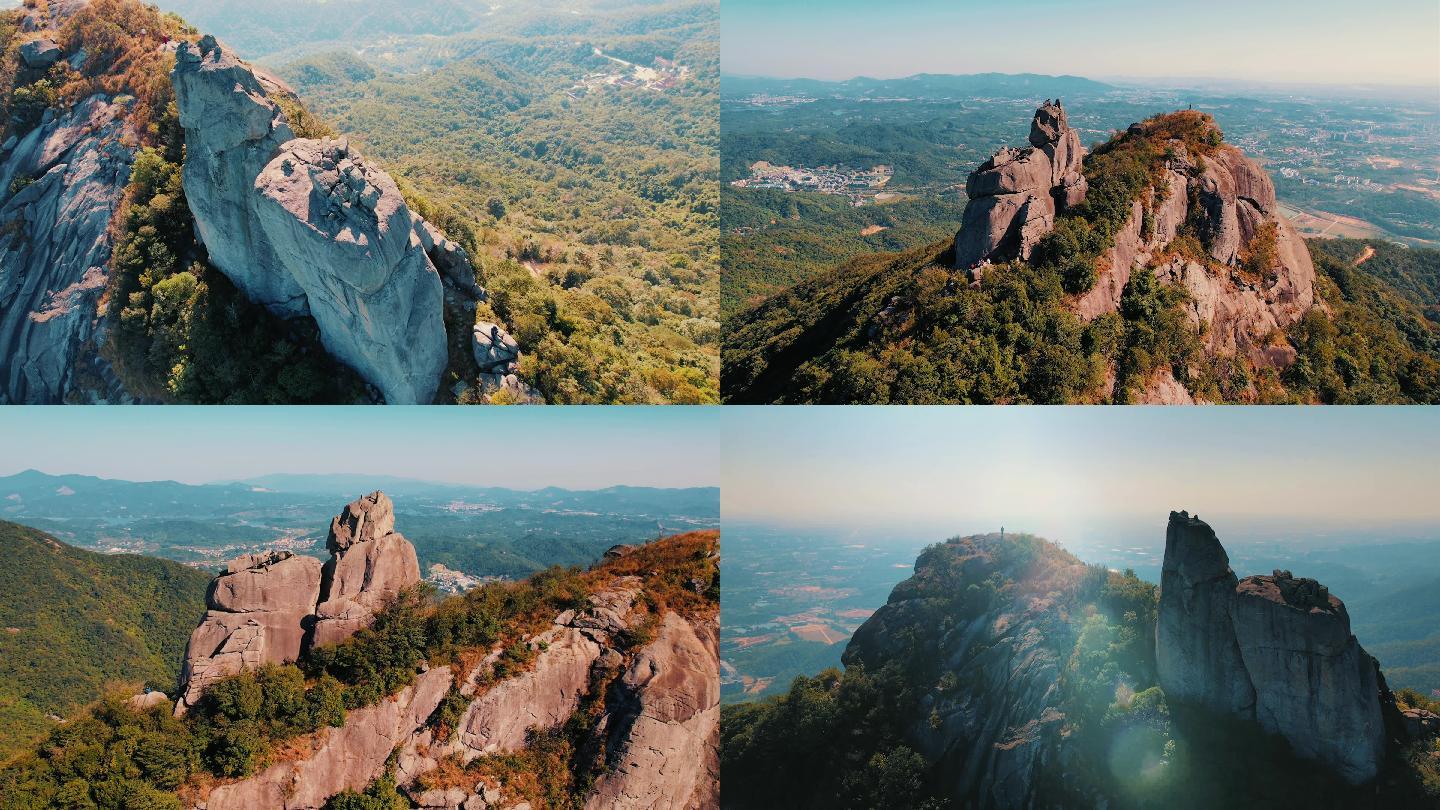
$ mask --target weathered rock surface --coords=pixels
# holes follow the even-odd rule
[[[1298,755],[1327,764],[1352,785],[1375,779],[1386,748],[1378,666],[1353,637],[1344,604],[1314,580],[1294,578],[1287,570],[1236,581],[1224,551],[1209,526],[1183,512],[1170,516],[1157,629],[1157,659],[1160,682],[1167,696],[1258,722],[1262,729],[1284,737]]]
[[[348,712],[343,727],[322,730],[315,735],[312,753],[303,759],[274,765],[251,778],[211,790],[205,805],[206,810],[255,810],[259,808],[274,808],[286,810],[320,810],[336,794],[344,790],[362,790],[383,773],[387,760],[395,746],[418,731],[443,698],[451,685],[453,673],[447,666],[419,674],[414,684],[372,706]]]
[[[296,660],[301,652],[307,624],[319,594],[321,567],[319,560],[286,552],[258,555],[248,555],[231,562],[226,571],[213,582],[207,596],[207,613],[190,637],[181,676],[184,687],[175,711],[179,714],[194,706],[212,682],[267,663],[281,663]]]
[[[640,651],[620,682],[620,697],[601,722],[611,769],[598,780],[586,803],[587,810],[610,808],[655,809],[708,808],[719,807],[719,683],[718,628],[713,622],[697,627],[672,612],[663,619],[655,640]]]
[[[33,70],[44,70],[58,62],[63,55],[63,51],[54,40],[47,37],[28,42],[21,46],[20,55],[25,66]]]
[[[1145,190],[1126,223],[1115,236],[1115,245],[1098,261],[1096,285],[1071,303],[1075,312],[1086,321],[1118,310],[1124,289],[1136,269],[1149,268],[1165,282],[1182,285],[1190,292],[1190,317],[1197,330],[1203,323],[1202,341],[1211,356],[1240,356],[1259,368],[1284,368],[1294,361],[1295,352],[1286,342],[1272,339],[1300,320],[1316,303],[1314,265],[1303,240],[1279,210],[1272,181],[1260,166],[1231,145],[1220,144],[1208,158],[1191,154],[1180,140],[1168,140],[1163,182]],[[1275,226],[1275,267],[1257,277],[1239,270],[1245,251],[1266,225]],[[1204,263],[1169,249],[1188,220],[1208,254]],[[1130,132],[1144,137],[1147,124],[1135,124]]]
[[[182,673],[182,693],[175,712],[180,715],[198,702],[206,688],[218,679],[266,664],[294,661],[310,646],[340,642],[371,622],[375,613],[403,589],[419,583],[419,566],[413,546],[394,530],[393,504],[383,493],[375,492],[348,505],[332,523],[327,546],[332,556],[327,563],[286,551],[246,555],[230,562],[225,573],[214,580],[207,594],[207,613],[190,637]]]
[[[110,225],[129,179],[134,152],[127,144],[127,107],[98,94],[12,140],[0,154],[0,191],[28,183],[0,204],[0,403],[54,404],[68,400],[125,402],[130,398],[95,352],[104,338],[98,303],[108,282],[112,243]],[[101,382],[85,385],[82,375]]]
[[[1182,512],[1170,514],[1161,579],[1161,599],[1156,632],[1156,664],[1160,682],[1168,696],[1216,711],[1243,715],[1254,711],[1255,695],[1236,640],[1230,614],[1238,579],[1229,566],[1228,556],[1212,529],[1197,517]]]
[[[968,177],[966,189],[969,199],[955,244],[955,266],[967,270],[986,260],[1028,259],[1038,239],[1053,228],[1056,214],[1082,202],[1088,188],[1082,170],[1085,151],[1077,132],[1069,128],[1065,112],[1058,100],[1039,107],[1032,123],[1029,147],[1019,149],[1004,147]]]
[[[515,751],[526,745],[526,733],[531,727],[546,731],[564,723],[579,705],[591,686],[591,669],[609,647],[612,637],[628,627],[627,617],[640,588],[637,580],[621,580],[614,586],[592,597],[592,606],[584,611],[562,613],[548,631],[531,640],[532,647],[544,646],[529,671],[503,681],[477,697],[465,710],[451,747],[468,761],[483,754]]]
[[[312,643],[316,646],[340,642],[371,622],[374,614],[404,589],[418,584],[421,578],[415,548],[403,536],[394,531],[393,503],[381,492],[377,491],[350,504],[332,522],[326,545],[332,556],[324,567]]]
[[[208,36],[197,46],[181,44],[172,76],[187,146],[184,184],[199,236],[214,263],[249,297],[282,317],[313,316],[327,350],[374,384],[391,404],[431,402],[448,358],[442,313],[443,285],[418,232],[425,232],[388,176],[369,165],[344,142],[298,139],[255,72]],[[453,266],[461,259],[435,239],[430,239]]]
[[[518,342],[498,324],[486,322],[478,322],[474,328],[472,340],[473,354],[482,374],[512,374],[516,369],[520,354]]]
[[[1054,565],[1043,581],[1002,565],[997,553],[1007,542],[999,533],[952,540],[938,550],[927,551],[917,562],[915,575],[894,588],[887,603],[859,628],[842,656],[846,665],[863,664],[868,671],[877,671],[889,662],[908,659],[917,651],[970,688],[926,691],[908,722],[907,742],[930,763],[944,793],[968,808],[1037,807],[1044,776],[1064,773],[1071,761],[1061,733],[1067,727],[1061,677],[1077,635],[1058,603],[1076,588],[1087,570],[1082,562],[1055,548],[1045,555]],[[1015,581],[1016,597],[971,617],[957,617],[953,627],[939,628],[927,603],[995,575]]]

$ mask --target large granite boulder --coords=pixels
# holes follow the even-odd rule
[[[321,560],[284,551],[245,555],[230,562],[207,591],[207,613],[190,637],[182,673],[182,689],[175,713],[182,714],[197,703],[206,688],[222,678],[269,663],[291,662],[315,645],[338,643],[372,622],[374,615],[403,590],[421,581],[415,548],[394,529],[393,503],[382,492],[374,492],[348,505],[332,522],[327,545],[332,557],[322,565]]]
[[[279,106],[270,99],[260,76],[209,36],[196,45],[181,44],[172,78],[188,149],[183,182],[199,235],[213,262],[250,298],[283,317],[313,316],[328,352],[354,368],[393,404],[430,403],[447,360],[442,281],[417,232],[417,220],[388,176],[368,164],[344,142],[297,139]]]
[[[1070,129],[1062,104],[1048,101],[1037,110],[1031,128],[1029,148],[1002,148],[967,178],[966,191],[969,199],[955,243],[955,266],[966,270],[989,260],[1028,259],[1040,237],[1054,228],[1055,215],[1083,201],[1087,188],[1082,169],[1085,150],[1076,131]]]
[[[34,70],[45,70],[57,63],[63,57],[63,51],[53,39],[46,37],[27,42],[20,47],[20,55],[25,67]]]
[[[332,522],[326,545],[333,557],[325,564],[311,643],[316,646],[342,641],[361,628],[369,625],[374,615],[404,589],[417,585],[421,580],[417,556],[413,545],[394,529],[393,504],[387,496],[377,491],[350,504]]]
[[[189,639],[182,671],[182,692],[175,711],[180,715],[198,702],[205,689],[216,681],[266,663],[283,663],[296,660],[302,651],[307,627],[320,591],[321,565],[319,560],[286,552],[242,556],[228,564],[226,572],[214,580],[207,594],[207,613]]]
[[[1284,737],[1296,754],[1326,764],[1351,785],[1374,781],[1386,751],[1379,668],[1351,633],[1345,604],[1313,579],[1294,578],[1287,570],[1237,581],[1211,527],[1183,512],[1172,513],[1163,571],[1157,633],[1157,661],[1160,684],[1170,698],[1256,722],[1266,731]]]
[[[1234,627],[1245,666],[1256,691],[1255,718],[1264,729],[1285,737],[1300,756],[1329,763],[1351,784],[1372,780],[1384,755],[1385,740],[1376,664],[1351,633],[1345,604],[1313,579],[1296,579],[1287,571],[1275,571],[1272,576],[1249,576],[1239,583],[1233,610]]]

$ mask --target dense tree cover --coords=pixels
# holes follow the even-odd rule
[[[104,555],[77,549],[32,529],[0,521],[0,594],[0,683],[0,762],[12,755],[55,726],[46,715],[68,716],[92,700],[107,683],[121,682],[169,689],[178,676],[183,650],[193,623],[203,612],[208,575],[172,562],[130,555]]]
[[[739,189],[727,186],[721,188],[721,247],[725,270],[721,293],[721,311],[727,318],[845,259],[868,253],[900,251],[911,245],[933,243],[952,235],[953,202],[936,197],[918,196],[893,203],[855,207],[843,196],[808,193],[790,193],[769,189]],[[877,227],[885,230],[866,234],[865,230]]]
[[[519,373],[551,403],[641,402],[710,403],[718,400],[717,148],[715,21],[713,3],[667,5],[594,18],[578,44],[575,32],[554,33],[540,24],[522,41],[479,32],[445,41],[452,54],[424,72],[387,72],[347,56],[320,55],[282,68],[307,102],[389,168],[469,250],[494,301],[476,317],[498,317],[513,328],[525,357]],[[588,71],[616,71],[616,64],[593,53],[595,46],[647,65],[660,56],[691,68],[688,77],[667,91],[611,87],[569,92]],[[466,381],[462,371],[443,385]]]
[[[1433,284],[1440,251],[1379,246],[1375,258],[1356,266],[1354,244],[1311,240],[1308,244],[1317,269],[1317,292],[1331,312],[1312,311],[1290,330],[1289,339],[1298,351],[1296,362],[1281,375],[1286,388],[1299,400],[1336,404],[1399,403],[1440,403],[1440,328],[1434,320],[1428,320],[1416,304],[1386,282],[1393,279],[1423,302],[1424,284]],[[1372,272],[1370,263],[1379,260],[1383,259]]]
[[[958,772],[955,762],[928,760],[919,753],[944,733],[944,718],[932,707],[950,698],[982,712],[1005,696],[991,693],[992,685],[966,683],[944,664],[938,645],[966,621],[992,622],[995,614],[1035,597],[1051,598],[1042,644],[1064,656],[1059,687],[1062,726],[1051,739],[1066,749],[1063,767],[1040,765],[1039,806],[1093,806],[1104,796],[1107,806],[1119,808],[1305,807],[1330,809],[1434,806],[1440,786],[1429,745],[1391,752],[1377,788],[1349,789],[1333,773],[1295,758],[1281,739],[1264,734],[1257,726],[1171,703],[1156,683],[1154,636],[1159,591],[1133,574],[1082,566],[1059,548],[1023,534],[1010,539],[1011,549],[986,543],[993,557],[978,565],[971,540],[953,540],[927,549],[917,562],[915,577],[896,587],[896,598],[907,598],[907,629],[847,650],[847,668],[796,679],[787,693],[766,700],[722,707],[721,750],[727,805],[742,810],[767,807],[898,808],[966,807],[982,797],[950,795]],[[969,645],[980,656],[988,644],[982,637]],[[1426,699],[1407,691],[1400,701]]]
[[[56,729],[37,751],[19,758],[0,771],[0,807],[23,809],[62,806],[107,808],[179,807],[170,791],[185,795],[211,780],[247,776],[266,766],[286,742],[344,721],[346,711],[372,705],[412,683],[422,664],[439,665],[476,660],[497,644],[507,651],[488,678],[495,681],[525,671],[536,653],[520,641],[544,629],[560,611],[584,607],[593,589],[616,576],[635,574],[644,577],[639,607],[657,617],[666,610],[712,614],[718,609],[717,532],[699,532],[661,540],[588,571],[555,567],[518,583],[494,583],[437,602],[424,587],[405,592],[378,614],[373,624],[344,642],[311,650],[299,662],[242,673],[213,684],[185,718],[171,719],[168,704],[140,713],[127,707],[124,693],[110,694],[83,715]],[[341,807],[384,807],[389,797],[383,782],[363,794],[341,794]],[[455,707],[447,700],[429,721],[437,726],[455,723]],[[145,796],[150,804],[127,804],[132,796]],[[645,643],[641,633],[628,640],[631,644]]]
[[[1158,283],[1151,274],[1136,273],[1125,291],[1120,313],[1085,324],[1066,307],[1066,294],[1058,275],[1019,261],[987,268],[982,286],[975,290],[954,270],[948,245],[934,245],[897,256],[862,256],[830,274],[805,282],[738,317],[726,341],[724,383],[727,398],[732,402],[921,403],[1055,403],[1095,400],[1112,362],[1117,370],[1113,400],[1124,403],[1156,371],[1168,366],[1181,380],[1188,378],[1197,343],[1181,309],[1186,299],[1183,290]]]

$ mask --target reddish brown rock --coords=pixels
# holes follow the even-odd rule
[[[243,556],[229,563],[226,573],[216,578],[207,595],[207,613],[189,640],[182,672],[182,693],[176,708],[177,715],[195,704],[206,688],[217,680],[266,663],[282,663],[298,659],[301,651],[307,623],[319,594],[321,565],[318,560],[285,552]]]
[[[714,621],[695,625],[673,612],[663,619],[654,641],[641,650],[621,680],[622,699],[601,722],[600,733],[605,735],[610,769],[597,782],[585,805],[587,809],[616,808],[639,810],[710,808],[719,806],[719,677],[718,628]]]
[[[394,529],[393,503],[382,492],[375,492],[348,505],[333,521],[327,543],[333,558],[325,565],[312,642],[316,646],[340,642],[371,622],[374,614],[403,590],[421,582],[418,561],[413,545]]]
[[[444,697],[451,684],[453,672],[448,668],[437,668],[418,675],[414,684],[375,705],[348,712],[344,726],[320,731],[313,754],[303,759],[274,765],[251,778],[214,789],[205,803],[206,810],[256,810],[261,807],[280,810],[321,810],[334,795],[344,790],[362,790],[382,774],[392,750],[404,740],[417,732]]]

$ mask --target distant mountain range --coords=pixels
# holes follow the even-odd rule
[[[719,527],[720,512],[718,488],[668,489],[620,486],[581,492],[554,487],[530,491],[359,474],[274,474],[244,480],[198,485],[170,481],[136,482],[79,475],[52,475],[32,470],[0,479],[0,518],[37,527],[81,548],[139,553],[210,567],[244,553],[279,548],[320,556],[335,504],[379,489],[391,496],[426,569],[435,562],[471,575],[520,577],[552,565],[587,565],[613,544],[649,541],[660,534]]]
[[[921,94],[931,97],[947,93],[966,98],[991,96],[1016,97],[1073,96],[1102,94],[1117,90],[1118,86],[1070,75],[981,73],[962,75],[922,74],[894,79],[859,77],[842,81],[833,81],[799,78],[790,79],[721,75],[721,96],[748,96],[757,94],[802,95],[821,97],[859,98],[870,96]]]

